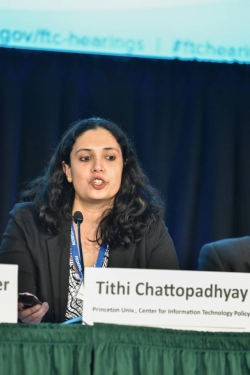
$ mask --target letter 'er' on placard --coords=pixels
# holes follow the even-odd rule
[[[18,290],[18,266],[16,265],[0,264],[0,323],[17,323],[18,314],[17,312]]]
[[[83,321],[88,324],[103,323],[144,326],[178,329],[205,331],[218,331],[239,332],[250,331],[250,293],[249,289],[250,283],[250,274],[236,273],[188,271],[139,269],[91,268],[86,268],[84,288],[84,300]]]

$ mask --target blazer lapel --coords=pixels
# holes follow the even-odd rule
[[[119,246],[117,248],[113,249],[111,247],[109,256],[108,267],[125,268],[132,268],[136,267],[136,263],[135,254],[136,245],[135,244],[131,244],[128,248],[126,248]]]
[[[52,293],[54,304],[55,323],[56,322],[64,321],[67,304],[68,297],[69,277],[69,268],[70,246],[70,221],[64,221],[59,234],[47,240],[47,244],[50,267],[52,286]]]

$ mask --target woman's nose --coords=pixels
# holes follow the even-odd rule
[[[104,171],[104,167],[102,162],[100,161],[102,160],[96,160],[93,165],[92,170],[92,172],[99,172],[103,171],[102,172]]]

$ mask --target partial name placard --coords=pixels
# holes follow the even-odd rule
[[[211,272],[199,271],[152,270],[145,269],[85,268],[85,275],[83,321],[88,324],[99,323],[106,323],[155,327],[204,331],[236,331],[241,332],[250,330],[250,274],[244,273]]]
[[[17,323],[17,316],[18,282],[18,265],[12,265],[0,264],[0,323]]]

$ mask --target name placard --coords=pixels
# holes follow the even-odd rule
[[[188,271],[130,269],[99,268],[85,268],[83,321],[90,325],[96,322],[129,325],[157,327],[176,329],[212,331],[250,331],[250,274],[236,273]]]
[[[10,265],[0,264],[0,323],[17,323],[17,313],[18,279],[18,265]]]

